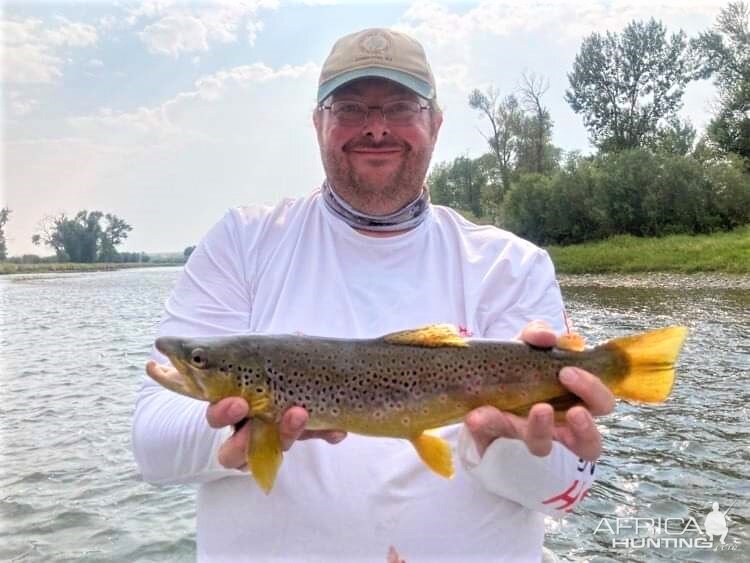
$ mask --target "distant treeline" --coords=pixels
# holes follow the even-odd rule
[[[735,2],[722,9],[713,30],[689,40],[683,31],[668,36],[663,24],[653,19],[647,22],[632,21],[621,33],[592,34],[584,40],[569,76],[570,87],[564,97],[574,111],[581,115],[597,152],[589,156],[564,152],[552,144],[553,121],[543,101],[549,83],[533,74],[524,74],[518,90],[504,97],[491,86],[485,93],[475,89],[467,101],[488,124],[488,152],[476,159],[463,156],[436,165],[428,179],[433,202],[457,208],[473,219],[502,226],[540,244],[570,244],[624,234],[655,236],[678,233],[709,233],[750,223],[750,10],[744,2]],[[719,102],[705,132],[699,138],[693,125],[678,118],[686,84],[699,78],[714,78]]]

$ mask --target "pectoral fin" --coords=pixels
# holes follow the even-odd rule
[[[258,484],[266,494],[270,492],[282,461],[282,447],[277,424],[258,418],[254,418],[250,420],[251,430],[248,445],[247,463],[252,475]]]
[[[446,441],[439,437],[424,433],[411,440],[411,441],[423,462],[431,469],[438,474],[447,478],[452,478],[454,474],[451,451],[450,445]]]

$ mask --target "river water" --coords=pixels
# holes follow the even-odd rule
[[[164,301],[180,270],[167,268],[80,274],[11,276],[0,279],[1,318],[0,441],[0,561],[190,561],[194,559],[194,489],[190,486],[155,487],[140,481],[130,450],[130,423],[134,398]],[[599,421],[606,440],[598,480],[585,502],[563,521],[549,520],[546,544],[561,560],[625,561],[750,561],[750,431],[747,406],[750,399],[750,277],[639,276],[635,277],[583,276],[562,278],[563,289],[575,327],[592,343],[619,335],[671,324],[683,324],[692,329],[679,364],[679,381],[668,404],[644,407],[620,403],[615,413]],[[706,540],[691,522],[702,528],[714,501],[727,511],[727,543],[712,542],[715,549],[700,548]]]

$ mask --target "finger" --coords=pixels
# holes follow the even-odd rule
[[[579,368],[570,367],[566,367],[560,370],[559,378],[560,382],[569,390],[583,401],[591,414],[597,416],[608,414],[613,411],[615,404],[615,398],[613,394],[599,378],[588,372]]]
[[[602,438],[590,413],[583,407],[578,406],[570,408],[566,415],[566,420],[567,424],[565,430],[560,437],[562,442],[572,451],[581,458],[587,461],[595,461],[600,457],[602,449]]]
[[[296,439],[300,440],[317,439],[322,439],[331,444],[336,444],[341,442],[347,435],[346,431],[330,430],[312,431],[306,430]]]
[[[227,468],[242,468],[247,462],[247,450],[252,422],[250,422],[237,431],[220,446],[218,454],[218,460],[221,465]]]
[[[306,410],[300,407],[295,406],[288,409],[282,416],[279,426],[279,430],[282,446],[285,451],[289,449],[294,442],[300,437],[307,423],[309,416]]]
[[[543,348],[551,348],[557,343],[557,336],[548,323],[541,321],[533,321],[526,325],[520,334],[519,339],[530,345]]]
[[[152,377],[156,378],[163,377],[167,374],[168,366],[164,366],[159,364],[153,360],[149,360],[146,365],[146,370],[148,374]]]
[[[206,417],[209,425],[213,428],[220,428],[237,423],[248,415],[248,405],[246,401],[239,397],[228,397],[208,406],[206,413]]]
[[[501,437],[508,438],[521,438],[524,432],[523,428],[525,424],[522,419],[508,413],[504,413],[492,407],[484,406],[471,411],[465,418],[465,423],[477,446],[478,453],[482,456],[491,443],[496,439]]]
[[[534,455],[542,457],[547,456],[550,452],[552,448],[553,433],[554,427],[554,412],[552,407],[548,404],[535,404],[530,411],[527,420],[526,431],[523,439],[529,451]]]

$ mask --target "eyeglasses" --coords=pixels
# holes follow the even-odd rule
[[[327,106],[322,105],[321,109],[330,111],[338,125],[350,127],[365,125],[372,110],[380,110],[385,121],[393,125],[408,125],[414,122],[416,118],[422,111],[431,109],[430,105],[424,106],[415,101],[404,100],[385,103],[381,106],[369,106],[363,102],[351,101],[336,101]]]

